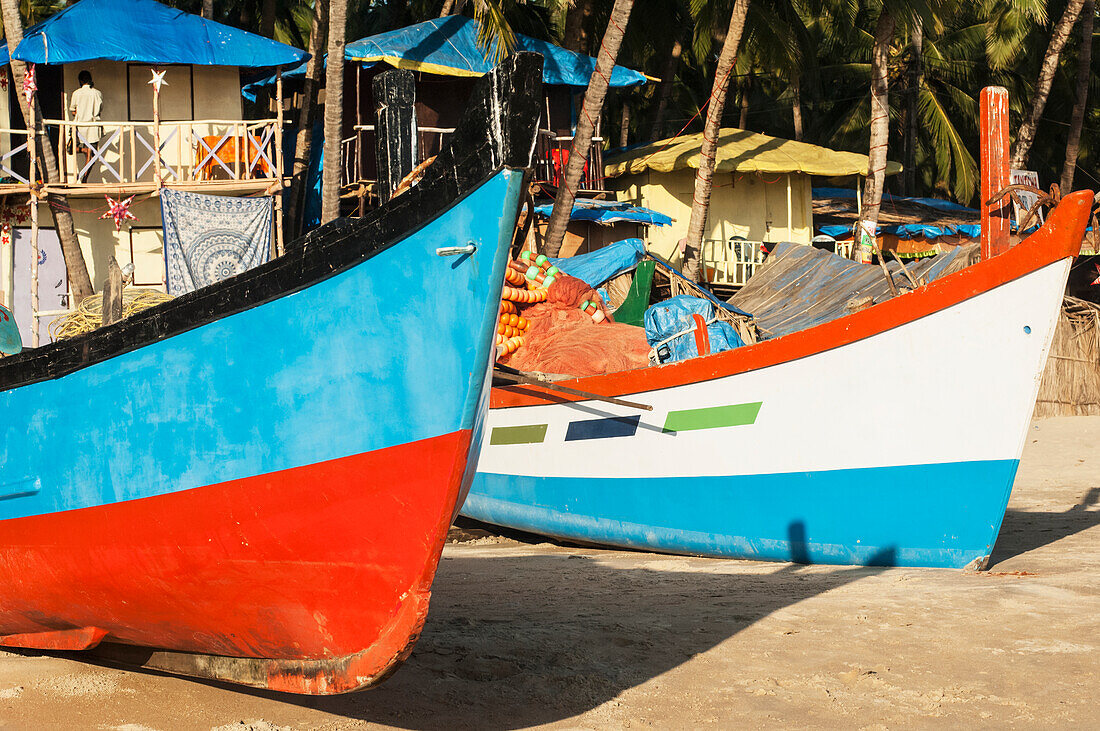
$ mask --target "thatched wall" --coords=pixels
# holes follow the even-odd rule
[[[1083,415],[1100,415],[1100,305],[1066,296],[1052,344],[1049,360],[1043,375],[1034,413],[1035,417]]]

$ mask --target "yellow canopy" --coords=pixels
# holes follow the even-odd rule
[[[868,156],[863,154],[838,151],[806,143],[776,138],[744,130],[724,128],[720,130],[715,172],[730,173],[734,172],[779,174],[796,173],[833,177],[868,174]],[[689,167],[698,168],[703,134],[696,133],[635,148],[623,154],[608,158],[604,170],[605,176],[612,177],[651,170],[659,172],[668,172]],[[901,164],[888,161],[886,174],[895,174],[901,171]]]

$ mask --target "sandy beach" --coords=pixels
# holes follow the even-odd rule
[[[369,692],[326,698],[293,697],[86,662],[77,655],[0,652],[0,727],[20,729],[333,729],[356,728],[450,729],[696,727],[900,728],[905,727],[1095,727],[1100,720],[1100,416],[1036,420],[1029,431],[1024,457],[989,571],[844,568],[715,560],[569,547],[491,535],[475,530],[455,530],[438,572],[428,624],[411,658],[389,681]]]

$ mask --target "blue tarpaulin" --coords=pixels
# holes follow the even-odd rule
[[[716,320],[714,304],[708,300],[687,295],[680,295],[651,306],[646,311],[644,317],[647,342],[657,350],[657,359],[662,363],[682,361],[699,355],[694,333],[697,325],[693,315],[698,314],[706,321],[711,354],[721,352],[745,345],[736,331],[728,322]]]
[[[63,64],[103,59],[124,62],[231,66],[260,68],[298,64],[309,56],[306,52],[264,37],[180,11],[151,0],[81,0],[27,30],[14,55],[16,59],[34,63]]]
[[[980,238],[980,224],[942,225],[920,224],[895,224],[877,226],[878,235],[891,234],[905,240],[921,237],[928,239],[933,239],[946,236],[959,235],[970,238]],[[819,231],[824,234],[836,238],[846,238],[852,236],[852,226],[839,225],[826,225],[819,227]]]
[[[603,224],[608,224],[623,221],[662,226],[671,225],[672,221],[671,217],[647,208],[635,206],[625,202],[590,199],[576,199],[570,217],[573,221],[592,221]],[[535,214],[548,219],[553,209],[553,203],[547,203],[535,207]]]
[[[905,197],[884,193],[882,197],[882,202],[902,202],[913,203],[945,212],[956,212],[980,215],[980,211],[954,202],[936,198],[914,197]],[[855,189],[826,187],[814,187],[811,194],[815,198],[826,198],[855,199],[857,195]]]
[[[645,244],[641,239],[633,238],[614,243],[590,253],[566,258],[552,258],[551,262],[566,274],[580,279],[595,288],[616,276],[634,269],[645,254]]]
[[[447,16],[367,37],[345,45],[345,60],[368,66],[384,63],[390,66],[446,76],[482,76],[495,66],[495,44],[485,51],[477,45],[478,21],[462,16]],[[586,87],[595,68],[595,58],[567,50],[551,43],[515,33],[515,50],[536,52],[544,56],[543,82],[547,84]],[[643,73],[615,65],[610,78],[610,87],[626,87],[644,84],[649,80]],[[244,87],[245,98],[253,98],[259,88],[274,83],[274,76],[267,76]],[[284,80],[304,77],[304,64],[284,73]]]

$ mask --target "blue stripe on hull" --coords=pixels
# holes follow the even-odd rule
[[[639,478],[550,478],[478,473],[461,513],[482,521],[565,539],[621,547],[720,557],[835,564],[962,567],[991,553],[1015,476],[1018,459],[728,477]]]
[[[25,496],[0,500],[0,520],[101,505],[282,471],[473,428],[493,347],[497,309],[522,180],[520,171],[502,171],[422,228],[360,264],[302,290],[55,379],[0,392],[0,485],[34,482],[42,488]],[[437,257],[436,247],[463,245],[472,240],[480,244],[475,255]]]

